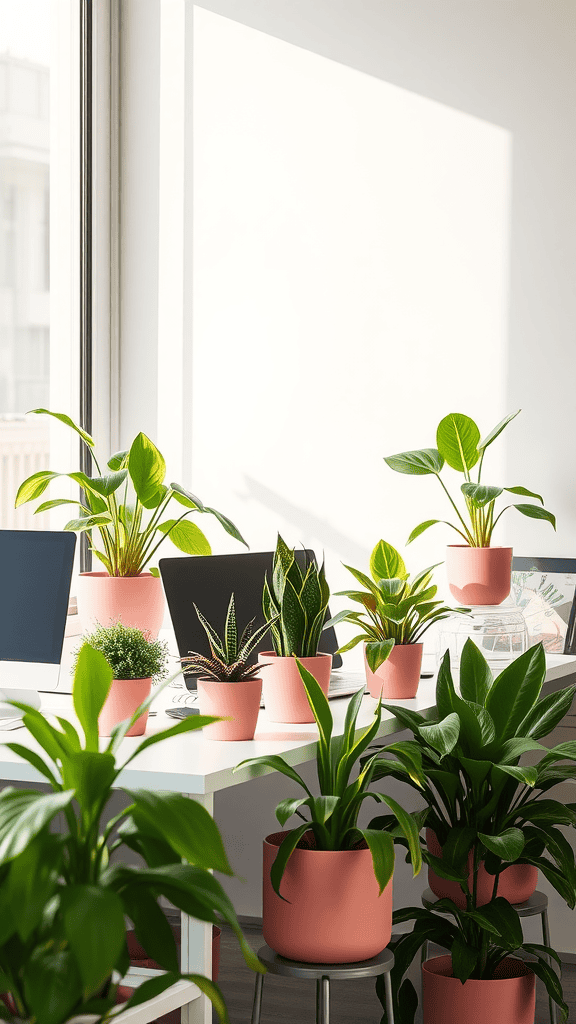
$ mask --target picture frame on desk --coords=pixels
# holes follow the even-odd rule
[[[528,630],[528,645],[532,646],[541,641],[546,651],[558,654],[576,654],[576,558],[566,558],[514,556],[512,564],[512,582],[511,599],[522,610]]]

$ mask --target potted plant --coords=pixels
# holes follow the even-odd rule
[[[158,568],[149,566],[160,544],[168,537],[178,549],[189,555],[211,554],[210,544],[199,527],[188,519],[191,513],[208,513],[216,517],[228,534],[241,542],[246,543],[232,522],[215,509],[206,506],[194,495],[177,483],[164,484],[166,466],[162,455],[146,435],[139,433],[128,450],[112,455],[103,470],[94,450],[94,439],[64,414],[37,408],[34,413],[50,415],[77,432],[95,464],[98,475],[90,477],[79,471],[62,474],[47,470],[40,471],[27,478],[18,488],[15,507],[41,497],[53,479],[63,476],[74,480],[83,490],[82,501],[63,498],[42,502],[34,512],[39,513],[64,504],[79,505],[79,516],[69,521],[63,529],[75,532],[88,532],[91,539],[91,550],[104,566],[105,571],[81,573],[78,582],[78,611],[84,629],[118,620],[157,636],[163,620],[164,598]],[[164,518],[173,499],[186,509],[176,518]],[[99,548],[92,541],[92,530],[97,530],[100,540]]]
[[[264,666],[260,664],[249,664],[250,656],[275,620],[265,624],[254,631],[254,619],[250,621],[239,638],[236,620],[234,594],[231,595],[222,639],[194,604],[195,611],[207,635],[210,647],[211,658],[192,652],[181,660],[189,672],[199,675],[197,682],[200,713],[204,715],[212,715],[229,720],[216,722],[206,727],[205,733],[208,738],[215,740],[248,740],[253,739],[260,707],[262,683],[259,673]]]
[[[467,605],[497,605],[507,597],[510,591],[512,547],[491,547],[493,531],[499,519],[508,508],[513,507],[526,517],[548,521],[556,528],[554,515],[544,508],[541,496],[521,486],[503,487],[481,483],[482,468],[486,450],[518,414],[519,410],[505,418],[481,440],[479,428],[471,418],[459,413],[452,413],[443,418],[437,428],[437,448],[410,451],[386,457],[385,461],[392,470],[409,475],[435,475],[443,488],[457,517],[457,524],[446,523],[458,533],[464,544],[448,545],[446,563],[449,587],[456,600]],[[464,498],[464,508],[461,512],[440,475],[445,463],[464,476],[460,489]],[[495,515],[495,502],[504,492],[537,499],[541,504],[519,503],[508,505]],[[408,539],[408,544],[431,526],[442,521],[429,518],[414,528]],[[476,480],[470,473],[477,466]]]
[[[351,781],[358,760],[378,733],[381,717],[380,701],[375,709],[373,722],[358,736],[356,723],[363,696],[363,688],[349,700],[342,737],[333,736],[333,720],[327,698],[317,682],[299,659],[294,659],[319,732],[317,751],[318,795],[314,795],[294,768],[279,756],[271,755],[248,759],[241,764],[268,767],[280,772],[301,787],[305,796],[285,798],[276,809],[276,816],[282,828],[294,814],[305,820],[293,830],[269,835],[264,842],[263,893],[263,936],[271,948],[287,958],[310,962],[357,962],[378,954],[388,943],[391,935],[392,879],[394,864],[394,840],[388,832],[358,826],[358,815],[366,798],[388,805],[411,853],[414,873],[420,871],[421,859],[417,825],[393,798],[370,789],[377,755],[370,757],[358,776]]]
[[[576,756],[576,744],[568,742],[549,749],[538,742],[552,731],[568,711],[576,691],[574,685],[541,698],[546,666],[542,644],[528,650],[494,679],[488,665],[472,641],[468,640],[462,653],[459,695],[453,685],[448,652],[442,661],[437,680],[437,722],[431,722],[415,712],[393,706],[394,713],[413,734],[413,740],[382,749],[372,778],[392,776],[415,788],[427,803],[420,823],[428,829],[422,856],[429,866],[429,883],[440,899],[435,909],[448,911],[452,920],[424,909],[411,907],[394,914],[394,922],[415,920],[413,931],[400,937],[395,944],[394,988],[399,1024],[413,1022],[415,998],[410,981],[401,981],[418,950],[429,940],[450,950],[450,957],[424,965],[424,1022],[434,1024],[440,1019],[434,1003],[444,1007],[443,1024],[490,1024],[496,1019],[518,1024],[534,1020],[534,981],[517,962],[505,960],[521,948],[538,958],[528,969],[544,980],[550,996],[565,1009],[560,984],[548,961],[557,955],[546,947],[524,942],[518,916],[511,904],[525,901],[535,888],[539,869],[572,909],[576,904],[576,865],[572,848],[559,828],[576,826],[576,805],[566,805],[549,797],[549,791],[558,783],[574,777]],[[524,767],[518,763],[524,752],[531,752],[537,763]],[[524,1005],[526,1016],[515,1017],[509,999]],[[393,828],[396,823],[384,818],[370,822],[372,827]]]
[[[335,625],[343,620],[362,630],[340,649],[338,653],[344,653],[364,641],[364,658],[368,690],[373,698],[409,699],[416,696],[419,683],[423,648],[422,637],[430,626],[456,612],[466,613],[468,609],[446,607],[442,601],[436,601],[437,586],[431,585],[434,566],[419,572],[411,581],[401,555],[391,544],[380,539],[370,557],[371,579],[359,570],[345,566],[363,589],[340,592],[337,596],[345,596],[360,604],[364,611],[344,610],[333,617],[326,625]]]
[[[315,561],[308,561],[303,571],[299,566],[294,553],[278,535],[271,580],[265,577],[263,596],[264,618],[269,625],[274,650],[261,652],[260,656],[270,662],[263,678],[264,705],[269,719],[274,722],[306,723],[315,721],[293,656],[300,658],[305,668],[314,676],[324,693],[328,692],[333,656],[318,651],[321,634],[324,628],[330,591],[325,577],[324,564],[318,569]]]
[[[235,930],[247,963],[255,970],[262,970],[242,936],[233,907],[211,870],[232,874],[216,824],[200,803],[179,794],[124,790],[129,803],[119,814],[110,812],[111,791],[118,789],[118,778],[140,751],[169,737],[200,728],[212,720],[195,715],[143,740],[120,765],[117,760],[121,741],[143,708],[137,710],[131,720],[116,726],[105,749],[99,751],[98,718],[113,678],[111,669],[101,653],[85,643],[77,660],[73,689],[74,707],[83,735],[66,719],[54,725],[33,707],[17,704],[24,712],[23,723],[38,745],[33,748],[15,742],[5,745],[28,763],[48,782],[49,792],[6,788],[0,794],[0,985],[12,1012],[2,1010],[2,1017],[14,1022],[33,1021],[37,1024],[62,1024],[79,1015],[93,1014],[95,1020],[107,1019],[117,1000],[118,983],[129,966],[125,920],[131,920],[137,941],[166,973],[144,982],[127,1002],[132,1007],[157,995],[185,976],[210,997],[223,1020],[228,1019],[220,990],[202,975],[181,974],[174,937],[158,902],[160,896],[203,921],[215,923],[222,918]],[[127,865],[114,856],[126,846],[142,857],[142,866]],[[49,829],[57,814],[63,815],[63,826],[55,833]]]
[[[110,626],[99,626],[91,633],[84,636],[82,640],[103,655],[113,672],[113,679],[99,718],[99,736],[110,736],[114,727],[120,722],[132,718],[135,712],[146,700],[150,694],[153,681],[158,682],[167,675],[166,665],[168,653],[167,644],[156,639],[150,639],[137,628],[124,626],[120,621]],[[149,713],[147,707],[125,735],[135,736],[144,734]]]

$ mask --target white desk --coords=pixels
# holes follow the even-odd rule
[[[118,780],[127,787],[180,792],[195,797],[213,815],[213,794],[271,771],[263,768],[246,768],[233,775],[233,767],[244,759],[270,753],[282,755],[293,767],[314,760],[317,731],[315,725],[286,725],[270,723],[264,710],[260,714],[254,741],[218,742],[207,740],[200,731],[174,737],[143,752],[126,770]],[[182,915],[182,970],[211,975],[211,927]],[[0,778],[7,781],[36,782],[44,781],[33,768],[3,746],[0,750]],[[431,717],[434,712],[435,680],[421,680],[418,696],[413,700],[397,703]],[[182,1008],[182,1024],[211,1024],[211,1005],[199,992],[194,1001]],[[576,657],[558,656],[547,657],[547,680],[552,681],[576,672]],[[70,696],[53,694],[44,696],[43,706],[47,714],[54,711],[74,721]],[[348,699],[343,698],[330,702],[335,723],[334,734],[341,735]],[[365,696],[358,719],[358,728],[362,729],[372,722],[376,703],[371,697]],[[378,736],[385,737],[402,730],[398,721],[390,712],[384,711]],[[14,741],[39,751],[38,745],[23,729],[0,736],[6,742]],[[175,723],[161,710],[148,724],[147,734],[157,732]],[[134,737],[123,740],[118,759],[123,761],[140,741]],[[159,707],[168,706],[167,689],[159,698]],[[363,684],[363,676],[356,675],[359,686]]]

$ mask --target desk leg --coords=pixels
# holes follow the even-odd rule
[[[199,973],[211,979],[212,969],[212,925],[200,922],[181,912],[181,968],[182,972]],[[212,1003],[202,994],[200,998],[181,1008],[181,1024],[212,1024]],[[213,815],[213,794],[195,795],[191,797],[200,803]]]

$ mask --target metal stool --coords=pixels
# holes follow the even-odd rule
[[[258,951],[258,957],[262,964],[266,966],[268,973],[306,980],[316,979],[316,1024],[329,1024],[329,997],[331,980],[346,980],[385,975],[386,1008],[390,1024],[394,1024],[390,972],[394,964],[394,955],[386,948],[374,958],[361,962],[346,964],[328,964],[306,963],[289,960],[277,954],[265,944]],[[261,1007],[264,979],[262,974],[257,973],[251,1024],[260,1024]]]
[[[550,938],[548,916],[548,896],[540,891],[536,890],[525,903],[512,905],[521,919],[539,915],[541,917],[542,939],[544,945],[550,947]],[[438,898],[429,887],[422,895],[422,904],[426,909],[434,911]],[[550,998],[549,1002],[550,1018],[551,1024],[557,1024],[556,1005]],[[428,943],[426,942],[423,947],[422,960],[427,959],[427,953]],[[451,912],[443,908],[436,912],[447,915]],[[554,969],[554,963],[550,957],[550,964]]]

